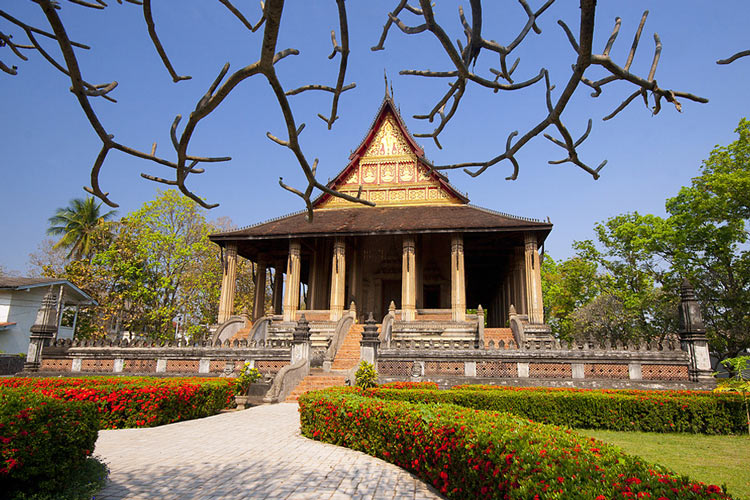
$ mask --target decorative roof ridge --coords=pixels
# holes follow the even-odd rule
[[[544,224],[551,224],[551,222],[547,222],[534,218],[519,216],[507,213],[494,210],[484,207],[479,206],[472,204],[467,204],[467,206],[484,211],[491,214],[498,215],[509,218],[522,221],[529,222]]]
[[[210,236],[220,236],[227,235],[256,227],[290,217],[305,213],[307,213],[307,210],[301,210],[290,213],[261,221],[234,229],[211,234]]]

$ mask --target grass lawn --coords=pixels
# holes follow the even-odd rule
[[[746,435],[740,436],[714,436],[690,434],[649,433],[639,432],[624,432],[601,430],[576,430],[580,434],[593,437],[618,446],[628,453],[639,456],[648,461],[666,466],[675,471],[707,484],[726,484],[728,492],[736,499],[750,500],[750,437]]]

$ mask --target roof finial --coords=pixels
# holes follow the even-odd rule
[[[387,74],[386,70],[384,67],[384,71],[385,89],[385,96],[386,98],[390,97],[389,92]]]

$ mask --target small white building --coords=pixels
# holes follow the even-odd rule
[[[0,276],[0,352],[11,354],[26,353],[29,345],[30,329],[34,322],[43,298],[51,289],[58,298],[58,331],[57,338],[73,338],[75,333],[76,319],[70,327],[61,327],[62,310],[67,307],[75,308],[77,317],[78,307],[86,305],[96,305],[96,301],[83,291],[67,280],[44,278],[35,278]]]

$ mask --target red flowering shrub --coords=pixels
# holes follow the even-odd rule
[[[407,469],[432,485],[449,498],[502,498],[521,499],[588,498],[602,500],[621,498],[653,498],[730,499],[718,486],[695,483],[664,468],[646,463],[611,446],[568,430],[533,422],[505,413],[475,410],[448,404],[434,405],[378,399],[382,393],[340,389],[306,393],[299,398],[302,433],[308,437],[362,451]]]
[[[438,386],[435,382],[425,381],[421,382],[399,381],[390,382],[377,386],[381,388],[394,389],[432,389],[437,390]]]
[[[22,388],[60,400],[91,402],[98,410],[101,429],[157,426],[179,421],[210,416],[229,406],[233,400],[233,382],[229,379],[202,378],[98,377],[84,378],[11,378],[0,380],[0,386]]]
[[[582,428],[653,432],[686,432],[710,434],[738,434],[744,432],[746,424],[741,399],[738,395],[706,392],[674,391],[594,390],[567,389],[459,386],[448,391],[371,389],[380,398],[418,402],[430,402],[449,403],[475,409],[507,412],[540,422]]]
[[[98,433],[99,420],[96,410],[92,405],[74,402],[64,402],[20,389],[0,388],[0,489],[2,498],[14,491],[33,489],[37,491],[53,491],[66,481],[71,471],[82,465],[94,448]]]

